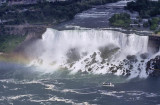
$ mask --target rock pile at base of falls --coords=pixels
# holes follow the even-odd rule
[[[156,56],[155,58],[150,60],[149,62],[148,60],[146,71],[147,69],[148,74],[151,76],[160,76],[160,56]]]
[[[145,68],[146,68],[145,58],[143,57],[140,59],[136,58],[139,56],[133,55],[128,55],[125,59],[117,60],[113,59],[115,58],[111,58],[114,56],[108,56],[106,60],[103,56],[102,57],[103,53],[98,51],[99,52],[94,52],[94,53],[79,60],[68,64],[67,68],[73,70],[73,71],[89,73],[104,74],[108,73],[112,73],[116,75],[121,75],[128,76],[133,75],[140,76],[143,72],[143,70],[145,74],[146,72]],[[143,54],[143,56],[146,55],[148,54]],[[105,53],[104,55],[106,55]],[[140,56],[142,56],[141,54]]]

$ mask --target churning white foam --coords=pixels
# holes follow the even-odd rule
[[[147,50],[148,44],[148,36],[139,36],[135,34],[129,34],[129,35],[119,32],[108,30],[69,30],[60,31],[49,28],[48,28],[46,32],[44,33],[41,41],[42,45],[37,47],[38,48],[43,49],[43,51],[41,55],[34,58],[37,58],[30,63],[33,65],[41,66],[41,67],[53,69],[57,69],[61,67],[64,68],[64,67],[70,70],[74,73],[80,71],[86,71],[90,73],[102,74],[109,73],[113,73],[117,75],[125,75],[129,74],[133,75],[130,77],[135,77],[139,76],[142,77],[146,77],[145,66],[146,61],[139,56],[148,52]]]

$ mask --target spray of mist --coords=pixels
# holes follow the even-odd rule
[[[112,31],[106,30],[69,30],[59,31],[52,29],[48,28],[46,32],[43,35],[42,40],[40,40],[39,44],[36,45],[35,50],[36,53],[33,55],[37,55],[34,59],[30,64],[30,65],[34,65],[40,67],[46,68],[50,68],[51,70],[55,70],[59,68],[66,68],[74,73],[78,72],[78,71],[98,74],[113,73],[117,75],[131,75],[131,77],[135,77],[139,76],[142,77],[146,77],[147,75],[145,70],[147,59],[148,61],[149,56],[147,48],[148,46],[148,37],[146,36],[140,36],[133,34],[129,34],[129,35],[119,32]]]

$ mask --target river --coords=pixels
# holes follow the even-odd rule
[[[108,6],[120,5],[121,6],[126,4],[123,2],[119,2],[117,3],[107,4],[102,6],[98,6],[84,12],[76,15],[74,19],[68,22],[63,23],[53,28],[48,28],[46,32],[43,34],[42,39],[34,43],[34,45],[30,46],[26,49],[26,53],[34,59],[28,64],[22,64],[14,62],[0,62],[0,105],[160,105],[160,78],[156,77],[149,77],[146,71],[146,64],[155,54],[148,51],[148,36],[140,36],[134,33],[130,33],[128,34],[112,30],[108,30],[108,18],[115,13],[125,12],[123,9],[108,8]],[[114,84],[114,87],[105,87],[101,84],[105,82],[110,82]]]

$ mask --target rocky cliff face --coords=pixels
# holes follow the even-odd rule
[[[20,29],[17,31],[16,32],[17,34],[21,32],[24,34],[22,35],[26,35],[26,39],[25,39],[23,43],[22,41],[22,44],[16,48],[15,52],[18,53],[24,53],[25,47],[30,45],[36,41],[37,40],[42,38],[42,34],[46,31],[46,27],[42,26],[38,26],[40,27],[27,27]]]
[[[11,35],[22,36],[26,36],[25,40],[18,46],[17,47],[14,52],[15,53],[21,54],[25,54],[25,48],[30,45],[32,44],[37,40],[42,38],[42,34],[45,32],[47,27],[48,27],[50,26],[38,25],[13,25],[9,26],[11,25],[6,25],[5,27],[4,25],[5,31],[5,35]]]
[[[6,25],[4,26],[5,30],[5,33],[9,35],[22,35],[20,36],[28,35],[32,34],[33,35],[37,35],[35,36],[40,37],[43,32],[45,32],[46,28],[50,26],[40,25]]]

